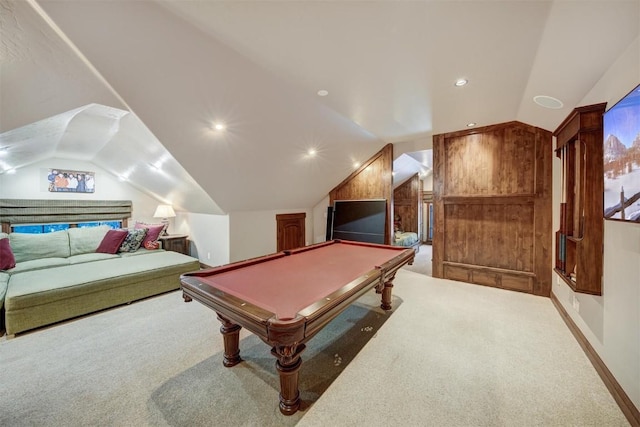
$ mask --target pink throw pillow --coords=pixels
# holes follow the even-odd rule
[[[144,240],[143,241],[143,246],[146,247],[147,242],[153,242],[157,241],[164,228],[164,224],[148,224],[136,222],[134,229],[141,229],[145,228],[148,230]]]
[[[97,253],[116,254],[118,250],[128,234],[128,230],[108,230],[102,241],[96,250]]]
[[[15,267],[16,264],[14,255],[10,246],[9,238],[0,239],[0,270],[7,270]]]

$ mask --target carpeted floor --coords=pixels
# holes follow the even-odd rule
[[[403,268],[410,271],[428,276],[432,276],[432,246],[424,244],[420,246],[420,247],[418,252],[415,257],[413,265],[405,265]]]
[[[243,331],[240,346],[244,362],[230,369],[222,366],[222,342],[214,312],[196,302],[184,304],[178,291],[0,342],[0,425],[5,426],[292,426],[387,426],[391,425],[476,426],[622,426],[629,425],[548,298],[436,279],[401,269],[397,275],[394,290],[394,310],[388,314],[378,308],[379,296],[372,292],[364,296],[308,343],[301,371],[302,410],[290,417],[281,416],[277,408],[279,384],[269,347],[254,336]]]

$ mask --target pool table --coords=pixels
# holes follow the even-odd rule
[[[183,274],[180,279],[184,300],[188,302],[194,299],[215,311],[220,322],[224,345],[223,366],[231,367],[241,362],[239,347],[239,332],[243,326],[272,347],[271,353],[276,357],[276,366],[280,380],[280,411],[287,416],[295,413],[299,407],[298,373],[302,362],[301,355],[307,341],[363,294],[373,288],[381,294],[381,308],[391,310],[392,281],[398,269],[413,261],[415,253],[412,249],[383,245],[335,240],[238,262],[214,268]]]

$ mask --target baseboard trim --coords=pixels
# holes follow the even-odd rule
[[[640,427],[640,411],[638,410],[599,356],[562,305],[553,292],[551,292],[550,299],[592,364],[603,381],[605,385],[629,422],[632,427]]]

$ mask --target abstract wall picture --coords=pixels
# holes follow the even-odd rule
[[[59,169],[50,169],[47,176],[48,184],[48,190],[51,192],[62,192],[85,193],[94,193],[95,189],[95,174],[94,172]]]

